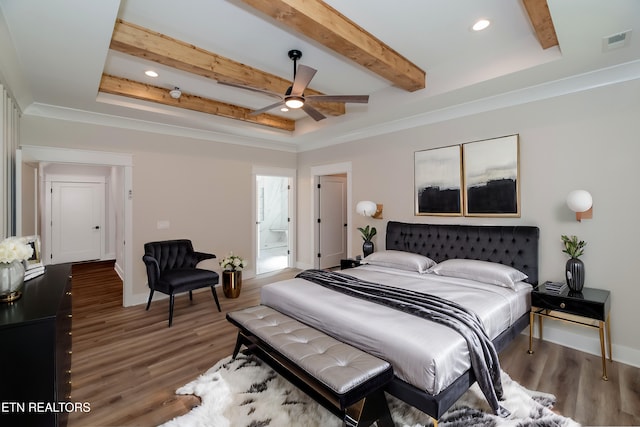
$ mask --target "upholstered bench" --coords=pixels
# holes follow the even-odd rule
[[[391,365],[385,361],[335,339],[321,332],[266,306],[261,305],[227,313],[227,319],[239,328],[237,340],[233,355],[236,357],[242,345],[246,346],[248,352],[254,353],[278,372],[335,414],[342,417],[346,426],[368,426],[378,420],[378,426],[394,426],[382,388],[393,379],[393,371]]]

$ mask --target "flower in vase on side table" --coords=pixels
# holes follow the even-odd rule
[[[33,253],[33,248],[28,244],[24,238],[13,237],[9,237],[0,242],[0,302],[10,302],[20,298],[22,289],[24,282],[24,271],[23,261],[29,259]]]
[[[576,235],[570,236],[562,235],[561,237],[564,247],[563,252],[567,254],[571,257],[566,263],[565,272],[566,282],[572,292],[581,292],[584,286],[585,274],[585,270],[584,263],[578,258],[583,255],[586,242],[578,239]]]
[[[359,227],[358,228],[364,241],[363,244],[363,252],[364,258],[374,252],[374,245],[372,239],[377,233],[376,227],[370,227],[368,224],[365,228]]]
[[[223,270],[223,291],[225,296],[229,298],[237,298],[240,294],[242,282],[242,270],[248,265],[247,261],[239,256],[238,256],[231,253],[220,261],[220,265]]]

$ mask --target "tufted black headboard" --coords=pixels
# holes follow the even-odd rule
[[[457,258],[474,259],[495,262],[511,266],[528,275],[527,282],[533,285],[538,284],[538,251],[539,229],[533,226],[484,226],[406,223],[391,221],[387,223],[386,244],[386,249],[410,252],[424,255],[438,262],[448,259]]]

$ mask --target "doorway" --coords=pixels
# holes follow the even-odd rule
[[[103,253],[102,244],[104,240],[104,208],[105,184],[92,182],[51,182],[51,244],[52,248],[50,258],[52,264],[87,261],[100,259]]]
[[[255,268],[256,274],[269,273],[287,268],[292,265],[293,253],[292,247],[293,213],[293,191],[294,171],[275,169],[261,169],[254,169],[255,181],[254,201],[255,209],[255,236],[254,240],[255,250]]]
[[[352,230],[351,223],[352,215],[351,210],[352,174],[352,167],[351,162],[345,162],[343,163],[331,164],[311,167],[310,173],[313,178],[311,181],[311,193],[314,197],[311,197],[312,229],[311,250],[315,260],[313,264],[313,268],[321,268],[321,262],[324,266],[321,249],[325,248],[334,248],[339,246],[346,246],[346,250],[343,255],[341,250],[339,256],[349,257],[352,252]],[[345,187],[341,189],[340,193],[344,192],[345,199],[340,203],[344,205],[344,221],[339,222],[341,229],[346,237],[346,245],[340,236],[336,241],[327,240],[327,236],[324,237],[324,243],[321,234],[321,213],[324,207],[328,206],[326,194],[321,200],[320,188],[322,177],[326,176],[338,176],[342,177],[346,180]],[[336,265],[340,265],[339,258]],[[334,259],[332,263],[336,263]],[[334,255],[338,253],[337,250]]]
[[[132,225],[133,221],[132,202],[133,197],[132,156],[129,154],[46,147],[22,146],[16,153],[16,206],[17,228],[20,233],[23,225],[22,204],[22,167],[23,163],[31,165],[45,164],[52,165],[73,165],[77,167],[106,167],[112,169],[110,198],[113,202],[114,229],[116,270],[123,281],[123,307],[132,306],[146,301],[146,295],[133,295],[133,252],[131,244],[125,244],[133,241]],[[47,194],[38,196],[40,206],[51,206],[45,202]],[[25,194],[28,198],[34,196],[34,189],[24,188]],[[43,229],[36,229],[36,233],[41,233],[41,237],[46,236],[47,232]],[[35,185],[35,194],[39,193],[40,185]],[[32,214],[28,213],[24,219],[30,219]],[[41,212],[37,212],[36,218],[40,217]],[[25,224],[27,230],[32,226]]]

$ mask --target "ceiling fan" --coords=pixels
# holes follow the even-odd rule
[[[286,90],[285,94],[280,94],[270,91],[228,82],[219,81],[220,84],[241,88],[268,95],[279,99],[279,101],[258,110],[252,111],[249,115],[258,115],[275,108],[285,106],[291,109],[296,109],[300,108],[317,122],[326,118],[322,113],[310,105],[309,102],[315,102],[362,103],[368,103],[369,95],[313,95],[305,96],[304,92],[317,70],[307,66],[303,65],[296,66],[298,60],[302,57],[302,52],[298,50],[290,50],[288,53],[289,58],[294,61],[293,84]]]

